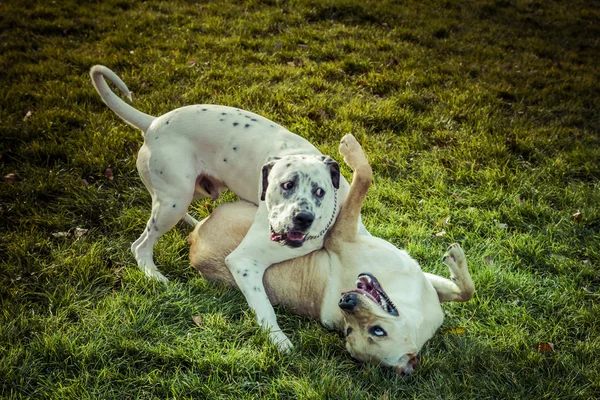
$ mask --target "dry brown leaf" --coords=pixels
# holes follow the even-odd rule
[[[20,180],[20,176],[16,173],[10,173],[3,176],[3,179],[6,183],[13,184]]]
[[[487,256],[486,258],[485,256],[484,262],[488,265],[492,266],[496,263],[495,262],[492,256]]]
[[[68,232],[54,232],[56,233],[52,233],[52,236],[56,238],[62,238],[70,236]]]
[[[77,227],[76,229],[75,227],[74,234],[75,238],[78,239],[84,236],[90,230],[86,229]]]
[[[547,354],[548,353],[554,352],[555,349],[553,344],[549,342],[539,342],[536,346],[536,350],[541,353]]]
[[[87,187],[88,185],[89,187],[89,183],[86,179],[82,179],[82,181],[83,185]]]
[[[196,62],[195,58],[190,58],[188,61],[188,67],[192,67],[196,66]]]
[[[573,221],[579,223],[583,219],[583,215],[578,209],[577,212],[572,215],[571,218]]]
[[[23,121],[25,121],[31,117],[32,115],[32,111],[30,110],[29,109],[23,119]]]
[[[201,327],[203,323],[203,319],[202,316],[192,316],[192,319],[196,326]]]

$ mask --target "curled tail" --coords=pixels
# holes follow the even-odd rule
[[[125,84],[113,71],[106,67],[101,65],[95,65],[90,69],[90,74],[94,86],[105,104],[113,111],[125,121],[145,133],[155,118],[136,109],[125,102],[115,94],[108,86],[105,80],[106,77],[117,86],[131,101],[132,99],[131,93]]]

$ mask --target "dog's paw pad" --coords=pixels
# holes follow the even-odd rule
[[[446,264],[449,258],[453,261],[459,265],[465,261],[465,257],[463,249],[461,248],[459,244],[456,243],[449,246],[448,250],[444,255],[443,262]]]

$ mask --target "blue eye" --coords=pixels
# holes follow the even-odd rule
[[[382,328],[379,326],[377,325],[370,328],[370,333],[375,336],[382,337],[387,336],[387,335],[386,331]]]
[[[321,198],[325,195],[325,191],[321,188],[318,188],[314,193],[317,197]]]
[[[350,335],[352,333],[353,329],[350,327],[348,327],[346,332],[346,336]]]
[[[293,188],[294,184],[294,182],[290,181],[288,181],[281,184],[281,188],[285,190],[289,190]]]

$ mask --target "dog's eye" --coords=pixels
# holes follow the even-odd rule
[[[382,337],[387,336],[387,335],[386,331],[382,328],[379,326],[377,325],[370,328],[370,333],[375,336]]]
[[[317,197],[321,198],[325,195],[325,191],[321,188],[318,188],[314,193]]]
[[[352,332],[353,331],[351,327],[348,327],[346,332],[346,336],[349,336]]]
[[[292,181],[288,181],[281,184],[281,188],[285,190],[289,190],[293,188],[294,184],[294,182]]]

